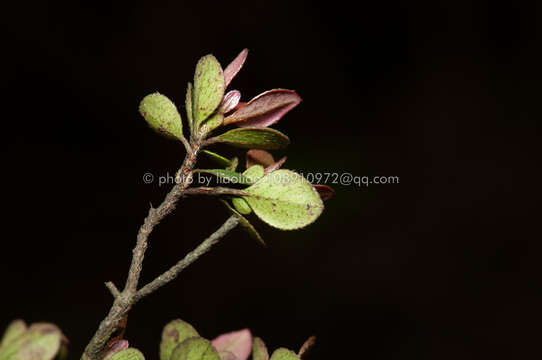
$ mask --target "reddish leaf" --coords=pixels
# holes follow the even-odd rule
[[[318,192],[322,201],[326,201],[333,197],[334,197],[335,193],[333,189],[330,187],[326,185],[322,185],[316,184],[317,185],[313,185],[313,186]]]
[[[304,343],[301,347],[299,351],[298,350],[298,355],[301,360],[305,359],[310,352],[315,343],[316,339],[316,337],[314,336],[310,336]]]
[[[268,152],[264,150],[256,149],[252,149],[247,152],[246,157],[246,167],[247,169],[254,165],[261,165],[264,167],[272,166],[275,162],[273,156]]]
[[[246,360],[251,352],[252,342],[252,335],[248,329],[243,329],[243,330],[227,333],[219,336],[212,341],[212,344],[218,352],[229,352],[233,354],[240,360]]]
[[[285,156],[283,157],[273,164],[264,169],[264,173],[267,174],[272,172],[281,168],[281,167],[287,159],[287,157]]]
[[[237,57],[228,65],[224,71],[225,87],[227,88],[230,83],[240,70],[242,67],[245,61],[248,54],[248,49],[243,49]]]
[[[246,106],[248,104],[245,102],[239,102],[237,106],[232,110],[237,111],[242,108]]]
[[[263,93],[254,98],[243,107],[236,111],[225,119],[224,125],[235,123],[240,127],[255,126],[266,127],[275,123],[283,116],[302,101],[295,91],[282,89],[275,89]]]
[[[235,108],[238,104],[241,97],[241,93],[237,90],[231,90],[225,95],[220,106],[220,111],[225,114],[235,109]]]

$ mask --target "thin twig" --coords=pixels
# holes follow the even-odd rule
[[[241,190],[231,188],[221,187],[199,187],[187,189],[183,192],[183,196],[192,195],[199,195],[218,196],[224,195],[247,196],[254,196],[254,194]]]
[[[197,247],[171,268],[143,287],[137,292],[134,299],[134,303],[157,290],[159,288],[165,285],[177,277],[181,271],[191,264],[201,256],[210,250],[214,244],[215,244],[230,231],[236,227],[239,223],[239,220],[237,216],[231,216],[223,225],[205,240]]]
[[[117,288],[113,282],[106,282],[105,285],[108,288],[112,295],[115,299],[120,296],[120,292]]]
[[[136,292],[145,252],[147,247],[147,240],[154,227],[164,218],[175,209],[177,200],[181,197],[184,191],[191,183],[193,167],[196,161],[196,157],[193,152],[187,155],[180,171],[182,181],[174,186],[160,206],[155,209],[151,207],[147,216],[138,233],[136,245],[133,251],[133,257],[125,287],[124,292],[131,296]]]
[[[193,155],[193,151],[191,146],[187,139],[183,136],[181,134],[181,137],[179,138],[183,144],[187,152],[187,156],[189,154]]]
[[[190,185],[192,178],[192,170],[195,164],[198,144],[194,144],[194,150],[188,153],[179,172],[183,181],[175,185],[158,208],[151,207],[147,216],[138,233],[136,245],[133,251],[132,261],[125,286],[123,291],[116,296],[113,304],[107,316],[100,324],[96,332],[85,349],[84,353],[82,358],[88,360],[99,360],[110,337],[118,328],[123,318],[129,311],[133,305],[141,271],[145,252],[147,247],[147,240],[154,227],[165,217],[174,210],[178,199],[182,196],[184,191]]]

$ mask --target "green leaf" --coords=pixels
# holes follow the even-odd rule
[[[177,110],[176,106],[164,95],[158,93],[154,93],[144,97],[139,106],[139,110],[141,114],[145,119],[152,129],[170,138],[178,138],[182,137],[182,120],[180,115]]]
[[[187,89],[185,101],[185,108],[186,110],[189,127],[191,134],[193,133],[193,126],[194,128],[193,121],[193,108],[192,104],[193,96],[193,91],[192,84],[189,82],[187,86]]]
[[[256,196],[247,196],[243,197],[253,210],[257,216],[265,222],[274,227],[285,230],[291,230],[301,228],[308,225],[316,220],[322,212],[324,208],[323,203],[317,191],[313,188],[311,184],[300,175],[292,171],[280,169],[267,174],[256,183],[244,190]]]
[[[213,55],[208,55],[201,58],[197,63],[194,79],[193,114],[195,127],[196,131],[202,123],[213,113],[220,104],[224,95],[225,85],[223,71],[220,64]]]
[[[258,337],[253,338],[253,343],[252,354],[253,360],[268,360],[269,356],[268,351],[262,339]]]
[[[113,360],[144,360],[144,357],[142,353],[138,350],[134,348],[130,348],[123,350],[116,353],[109,359]]]
[[[193,337],[185,340],[173,350],[170,360],[220,360],[218,353],[212,345],[210,341],[200,337]]]
[[[200,335],[196,331],[190,324],[179,319],[170,322],[165,326],[162,332],[162,338],[160,346],[160,360],[169,360],[172,352],[174,348],[188,338]]]
[[[251,214],[252,210],[246,201],[242,198],[238,197],[234,197],[233,199],[232,197],[232,203],[236,210],[240,212],[241,214],[246,215]]]
[[[253,184],[264,176],[264,170],[263,166],[259,165],[254,165],[245,170],[242,175],[246,178],[250,179],[250,184]]]
[[[299,360],[299,358],[294,352],[284,348],[280,348],[276,350],[275,350],[271,356],[271,360]]]
[[[114,340],[113,342],[108,344],[105,355],[102,360],[111,360],[112,356],[121,351],[125,350],[129,348],[129,342],[124,339]]]
[[[220,142],[242,148],[253,148],[270,150],[283,148],[287,146],[290,142],[289,138],[285,135],[278,131],[273,129],[260,127],[246,127],[231,130],[214,138],[216,142]]]
[[[222,200],[221,200],[226,207],[233,215],[237,216],[240,221],[240,225],[247,231],[251,238],[255,239],[257,241],[265,247],[266,245],[263,239],[257,231],[247,219],[229,205],[226,201]]]
[[[204,153],[220,165],[226,168],[229,167],[233,165],[232,161],[220,155],[210,151],[206,150],[202,150],[203,154]]]
[[[210,174],[216,176],[221,179],[223,183],[237,184],[250,185],[256,182],[250,177],[248,177],[243,174],[233,171],[225,169],[197,169],[193,172],[205,173]]]
[[[222,113],[215,113],[215,114],[211,116],[208,120],[204,121],[203,126],[202,124],[200,133],[202,134],[206,134],[210,132],[221,125],[222,125],[224,117]]]
[[[18,319],[11,322],[6,329],[2,338],[0,342],[0,348],[8,344],[18,337],[25,333],[27,329],[26,323],[22,320]]]
[[[0,360],[50,360],[54,358],[60,347],[61,341],[63,336],[60,330],[54,324],[46,323],[36,323],[31,325],[25,333],[15,338],[0,349]]]

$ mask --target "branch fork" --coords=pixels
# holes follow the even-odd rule
[[[204,254],[210,250],[212,246],[239,224],[238,217],[232,216],[217,230],[206,239],[197,247],[169,269],[147,284],[138,289],[140,275],[145,254],[148,244],[148,238],[154,227],[158,224],[170,213],[175,209],[177,201],[182,197],[189,195],[230,195],[245,196],[250,195],[240,190],[221,188],[209,188],[203,187],[188,189],[192,179],[192,170],[196,162],[199,144],[189,145],[185,138],[183,143],[187,149],[187,154],[182,166],[177,173],[180,182],[174,185],[160,206],[155,208],[151,205],[148,214],[139,230],[128,275],[124,289],[120,291],[113,282],[106,282],[105,285],[112,295],[114,300],[113,304],[107,316],[100,324],[98,329],[85,349],[82,360],[98,360],[102,359],[107,349],[108,342],[114,333],[120,329],[123,320],[131,308],[139,301],[176,278],[180,272]]]

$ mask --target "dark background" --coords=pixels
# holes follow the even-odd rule
[[[112,302],[103,282],[110,280],[123,285],[138,228],[151,203],[158,206],[170,187],[143,184],[142,175],[148,171],[158,176],[177,170],[185,153],[182,146],[153,134],[136,110],[141,97],[158,90],[181,105],[198,58],[211,52],[226,66],[244,46],[251,50],[246,65],[230,87],[241,90],[245,101],[263,91],[278,87],[296,89],[305,100],[275,126],[293,139],[287,153],[287,168],[305,172],[346,172],[361,176],[400,176],[400,184],[361,186],[333,185],[337,196],[328,202],[325,213],[315,224],[298,232],[280,232],[252,218],[269,246],[263,249],[238,228],[176,280],[136,306],[130,314],[127,338],[150,359],[157,358],[161,328],[171,319],[182,317],[209,339],[222,332],[248,327],[272,349],[283,346],[296,350],[309,335],[318,335],[314,359],[451,359],[518,358],[540,352],[540,280],[537,271],[540,254],[538,191],[540,95],[540,11],[527,2],[410,1],[359,2],[359,8],[337,2],[316,3],[289,1],[264,2],[36,2],[18,2],[2,5],[2,82],[2,224],[0,329],[14,318],[56,322],[71,340],[72,358],[77,359]],[[170,266],[222,223],[228,215],[214,199],[189,198],[153,232],[142,278],[145,283]],[[217,147],[222,153],[242,155],[240,151]]]

